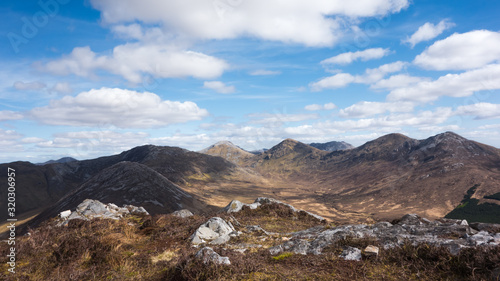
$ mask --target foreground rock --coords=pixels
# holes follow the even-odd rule
[[[453,254],[458,254],[462,248],[481,246],[495,246],[500,245],[500,233],[492,233],[485,231],[478,231],[472,228],[464,220],[454,220],[444,219],[436,221],[430,221],[414,214],[410,214],[403,217],[397,224],[393,225],[388,222],[380,222],[373,225],[349,225],[341,226],[326,230],[322,227],[316,227],[306,230],[293,233],[290,240],[280,245],[269,248],[270,253],[274,255],[284,252],[293,252],[299,254],[321,254],[323,249],[342,239],[349,237],[354,238],[368,238],[376,240],[386,249],[402,245],[408,241],[414,245],[425,243],[446,247]],[[378,255],[378,248],[365,249],[365,252],[370,252],[370,255]],[[346,252],[344,256],[350,259],[352,255]]]
[[[215,263],[215,264],[224,265],[231,265],[230,261],[228,257],[222,257],[217,253],[210,247],[204,247],[196,253],[195,257],[198,259],[202,260],[204,264]]]
[[[208,221],[200,226],[190,238],[192,243],[196,245],[204,243],[208,243],[217,245],[226,243],[230,240],[231,236],[235,236],[239,234],[235,230],[235,229],[231,223],[226,221],[219,217],[213,217]]]
[[[222,212],[231,213],[240,212],[245,205],[251,209],[256,209],[261,206],[268,204],[279,204],[288,207],[292,211],[296,213],[302,212],[308,215],[313,217],[322,222],[327,221],[323,217],[306,211],[297,209],[291,205],[275,199],[271,198],[263,197],[258,197],[254,202],[250,204],[246,204],[236,200],[231,201],[227,206],[222,209]]]
[[[112,203],[104,204],[97,200],[87,199],[80,203],[77,207],[75,211],[67,210],[60,213],[60,217],[61,221],[57,226],[64,226],[68,224],[68,222],[74,219],[89,220],[96,218],[111,219],[118,220],[128,215],[132,215],[145,216],[150,214],[142,207],[138,207],[131,205],[124,205],[124,207],[119,207]]]
[[[173,215],[180,218],[185,218],[193,216],[193,213],[190,211],[186,209],[181,209],[183,210],[179,210],[172,213],[172,215]]]

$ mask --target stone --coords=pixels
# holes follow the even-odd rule
[[[379,252],[379,248],[375,246],[371,245],[367,246],[364,250],[365,251],[363,251],[366,256],[378,256]]]
[[[130,205],[126,205],[121,208],[112,203],[104,204],[98,200],[86,199],[81,203],[79,204],[74,212],[70,210],[65,211],[60,214],[61,221],[57,226],[67,226],[69,221],[74,219],[87,220],[98,218],[118,220],[126,216],[131,214],[145,216],[150,214],[142,207],[138,207]]]
[[[361,252],[361,250],[357,248],[348,246],[348,247],[345,248],[342,253],[339,257],[345,260],[358,261],[360,261],[362,257]]]
[[[179,210],[172,213],[172,215],[173,215],[180,218],[185,218],[193,216],[193,213],[190,211],[186,209],[181,209],[183,210]]]
[[[404,216],[403,216],[399,222],[397,223],[400,225],[410,225],[417,226],[422,224],[422,223],[419,216],[416,214],[408,214]]]
[[[191,242],[194,244],[200,244],[215,240],[214,244],[215,243],[223,243],[228,242],[230,238],[229,234],[236,231],[232,224],[225,221],[219,217],[213,217],[205,223],[200,226],[191,237]],[[218,238],[222,238],[218,240]]]
[[[223,212],[228,213],[238,212],[242,210],[243,206],[247,205],[237,200],[232,200],[227,206],[222,209]]]
[[[60,213],[60,218],[63,219],[64,219],[70,216],[71,214],[71,210],[67,210]]]
[[[195,254],[195,257],[203,261],[204,264],[215,263],[213,264],[224,265],[231,265],[230,261],[228,257],[222,257],[217,253],[210,247],[205,247],[201,249]]]

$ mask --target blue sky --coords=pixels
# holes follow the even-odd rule
[[[83,159],[116,153],[143,144],[168,145],[198,150],[222,140],[228,140],[248,150],[269,147],[288,137],[304,142],[344,141],[357,145],[389,133],[402,133],[419,140],[446,131],[453,131],[473,140],[500,147],[500,1],[418,1],[396,0],[335,1],[191,0],[187,1],[41,0],[37,1],[4,1],[0,3],[1,22],[0,61],[0,162],[20,160],[38,162],[68,156]]]

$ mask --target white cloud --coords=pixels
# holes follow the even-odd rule
[[[341,35],[343,26],[338,22],[344,17],[355,18],[377,16],[382,16],[398,12],[410,5],[408,0],[364,0],[355,2],[314,0],[305,2],[300,0],[290,1],[266,1],[262,0],[244,1],[212,1],[198,0],[176,1],[148,0],[139,2],[131,0],[118,1],[110,0],[91,0],[92,5],[101,12],[103,21],[110,24],[116,24],[140,22],[161,25],[165,32],[199,39],[231,39],[243,36],[255,37],[260,39],[303,44],[309,46],[332,46]],[[127,34],[139,36],[139,31],[127,30]]]
[[[455,112],[455,114],[460,115],[468,115],[475,116],[476,119],[487,119],[500,118],[500,104],[495,104],[487,103],[479,103],[468,105],[463,106],[459,106]]]
[[[27,137],[22,139],[21,138],[21,142],[24,144],[31,144],[40,143],[45,141],[45,139],[37,137]]]
[[[380,80],[374,84],[373,83],[370,87],[373,89],[393,89],[405,87],[416,84],[417,83],[423,81],[427,81],[430,79],[426,78],[412,76],[405,74],[398,74],[396,75],[390,76],[389,78]]]
[[[353,75],[346,73],[341,73],[325,78],[324,78],[316,82],[311,83],[310,86],[312,91],[320,91],[326,89],[331,89],[342,88],[355,81],[356,79]]]
[[[224,83],[220,81],[205,81],[203,87],[209,89],[211,89],[217,92],[217,93],[228,94],[234,93],[236,90],[234,86],[228,86]]]
[[[484,90],[491,90],[500,89],[500,64],[493,64],[482,68],[468,71],[458,74],[448,74],[433,81],[423,81],[408,87],[399,88],[391,91],[387,98],[391,101],[405,100],[409,101],[428,102],[436,100],[441,96],[460,97],[464,97],[472,95],[476,92]]]
[[[349,52],[343,53],[333,57],[321,61],[321,65],[335,64],[339,64],[344,65],[349,64],[357,60],[365,61],[382,58],[382,57],[386,56],[390,53],[390,49],[376,48],[367,49],[362,51],[353,52]]]
[[[61,75],[73,74],[78,76],[87,77],[94,77],[95,70],[105,70],[114,74],[120,75],[129,81],[135,83],[140,83],[143,79],[143,75],[148,74],[160,78],[176,78],[189,76],[200,79],[208,79],[218,77],[229,67],[227,63],[220,59],[197,52],[180,50],[176,48],[160,45],[145,45],[138,43],[131,43],[115,47],[111,56],[99,56],[88,47],[80,47],[74,48],[70,54],[60,59],[49,62],[40,68],[46,70],[54,74]]]
[[[58,83],[56,83],[51,89],[51,91],[61,94],[70,94],[74,91],[73,90],[69,83],[65,82],[64,83],[60,82]]]
[[[19,113],[20,112],[8,111],[0,111],[0,122],[3,121],[12,120],[16,120],[23,119],[24,118],[23,114]]]
[[[32,82],[28,82],[16,81],[13,85],[13,86],[16,90],[25,91],[34,91],[43,89],[47,87],[48,86],[44,83],[38,81]]]
[[[253,76],[264,76],[273,75],[277,75],[281,74],[281,71],[276,71],[261,69],[259,70],[251,71],[249,74]]]
[[[396,61],[397,62],[381,65],[380,67],[372,69],[366,69],[365,74],[353,76],[353,75],[346,73],[342,73],[336,74],[332,76],[324,78],[316,82],[310,83],[310,87],[312,91],[320,91],[326,89],[333,89],[345,87],[350,84],[353,83],[370,84],[375,83],[384,78],[387,74],[397,72],[402,70],[407,64],[406,62]]]
[[[438,36],[446,30],[455,26],[455,24],[446,19],[441,21],[436,25],[428,22],[418,28],[418,29],[414,34],[401,41],[408,44],[413,48],[417,44],[424,41],[428,41]]]
[[[482,67],[488,64],[496,62],[500,62],[500,33],[486,30],[476,30],[460,34],[456,33],[442,40],[436,42],[415,58],[414,63],[423,68],[433,70],[468,70]]]
[[[35,108],[29,112],[36,119],[45,124],[75,126],[99,126],[105,124],[113,125],[120,128],[146,128],[167,126],[167,125],[195,120],[200,120],[208,115],[208,111],[200,108],[194,103],[189,101],[183,102],[163,100],[155,94],[148,92],[141,93],[133,91],[115,88],[102,88],[80,93],[76,97],[66,96],[58,100],[52,100],[48,106]]]
[[[288,114],[278,113],[274,114],[268,113],[260,113],[256,114],[251,114],[247,116],[252,119],[249,123],[260,124],[265,124],[268,126],[281,126],[281,124],[289,122],[297,122],[314,119],[318,119],[320,115],[314,114]]]
[[[414,108],[414,104],[410,102],[396,102],[392,103],[380,102],[376,102],[362,101],[348,107],[344,109],[340,110],[339,115],[346,118],[365,118],[371,116],[388,112],[394,113],[397,112],[412,112]]]
[[[331,103],[326,103],[328,104],[321,105],[317,104],[313,104],[305,106],[305,110],[312,111],[327,110],[331,110],[336,108],[337,107],[335,104]]]

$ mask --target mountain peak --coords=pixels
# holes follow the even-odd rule
[[[252,153],[248,152],[236,145],[231,142],[226,140],[227,141],[220,141],[204,149],[199,151],[201,153],[213,156],[218,156],[223,158],[231,162],[238,164],[242,164],[242,162],[249,158],[253,157]]]
[[[281,142],[265,152],[268,158],[279,158],[286,155],[294,153],[297,154],[306,154],[311,153],[316,151],[320,151],[320,150],[308,145],[293,139],[287,138]]]

